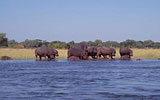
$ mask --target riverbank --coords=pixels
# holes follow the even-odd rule
[[[14,59],[35,59],[35,55],[34,53],[35,49],[21,49],[5,48],[0,48],[0,59],[3,56],[9,56],[13,58]],[[156,59],[160,58],[160,49],[147,49],[149,48],[144,49],[140,49],[134,48],[135,49],[131,49],[133,50],[133,55],[135,55],[131,58],[134,59],[139,59],[137,58],[144,59]],[[59,55],[58,59],[66,59],[67,57],[67,50],[63,49],[58,49]],[[115,58],[120,58],[119,51],[119,49],[116,49],[116,53],[117,51]]]

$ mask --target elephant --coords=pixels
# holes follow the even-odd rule
[[[58,55],[58,51],[52,48],[44,47],[39,47],[41,48],[37,48],[35,51],[36,61],[38,56],[39,56],[39,60],[41,60],[43,56],[45,59],[45,61],[47,56],[49,61],[50,60],[55,59],[56,56],[60,56]]]
[[[87,48],[88,54],[88,56],[91,56],[94,60],[96,58],[97,52],[97,47],[96,46],[92,46]]]
[[[54,59],[57,57],[55,56],[59,56],[58,51],[56,49],[50,48],[49,47],[48,58],[53,59]]]
[[[87,52],[88,52],[87,49],[87,45],[82,45],[78,46],[71,47],[73,48],[82,49],[86,51]]]
[[[133,51],[131,49],[127,48],[120,48],[119,53],[120,51],[120,55],[121,57],[125,55],[128,55],[131,60],[131,56],[133,56]]]
[[[74,56],[72,56],[68,58],[68,61],[79,61],[80,59],[81,58]]]
[[[8,56],[3,56],[2,55],[1,60],[12,60],[12,58]]]
[[[97,57],[99,57],[103,56],[105,59],[108,54],[109,56],[112,60],[114,55],[115,57],[116,51],[114,48],[104,47],[98,47],[97,50]]]
[[[125,55],[121,56],[120,60],[130,60],[130,57],[128,55]]]
[[[68,51],[68,58],[72,56],[79,57],[79,59],[86,60],[88,59],[88,55],[86,51],[80,48],[70,48]]]

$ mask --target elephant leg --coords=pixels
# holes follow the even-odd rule
[[[39,60],[41,60],[41,56],[39,56]]]
[[[123,56],[121,53],[120,55],[121,57],[120,56],[121,60]]]
[[[111,59],[113,59],[113,57],[114,56],[110,55]]]
[[[46,56],[44,56],[45,58],[45,62],[46,60]]]
[[[67,58],[71,57],[72,55],[69,51],[68,54]]]
[[[106,58],[106,55],[103,55],[104,59]]]
[[[101,55],[98,51],[97,55],[97,59],[98,59],[102,56]]]
[[[80,59],[82,59],[82,56],[79,56]]]
[[[99,55],[97,55],[97,59],[101,58],[99,56]]]
[[[129,59],[131,59],[131,56],[129,54]]]
[[[122,57],[123,56],[120,52],[120,56]]]
[[[97,56],[95,54],[94,58],[97,59]]]
[[[37,57],[39,56],[35,55],[36,59],[36,62],[38,60]]]
[[[48,57],[48,62],[50,60],[50,56],[46,56]]]
[[[96,59],[99,57],[95,56],[95,60]]]
[[[120,58],[122,58],[122,56],[124,55],[120,54]]]

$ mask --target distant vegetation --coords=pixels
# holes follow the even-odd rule
[[[68,43],[60,41],[50,41],[52,42],[44,41],[39,39],[31,40],[27,39],[22,42],[18,42],[15,40],[8,40],[7,36],[6,38],[6,33],[0,33],[0,47],[18,48],[34,48],[46,46],[58,49],[67,49],[71,47],[83,44],[86,44],[88,46],[100,46],[113,47],[117,48],[121,47],[138,48],[160,48],[160,42],[155,42],[151,40],[142,41],[128,40],[121,42],[120,43],[115,41],[108,41],[102,42],[101,40],[89,41],[83,41],[79,43],[76,43],[73,41],[68,42]]]

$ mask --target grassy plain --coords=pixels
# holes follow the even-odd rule
[[[14,59],[35,59],[35,55],[34,53],[35,49],[21,49],[5,48],[0,48],[0,59],[3,56],[9,56],[13,58]],[[131,58],[135,59],[139,59],[137,58],[144,59],[155,59],[160,58],[160,49],[151,49],[147,48],[143,49],[132,48],[133,52],[133,55],[135,55]],[[62,49],[58,49],[59,55],[59,57],[57,58],[62,59],[66,59],[67,57],[67,50]],[[117,47],[116,52],[117,52],[115,58],[119,58],[120,57],[119,53],[119,49]]]

